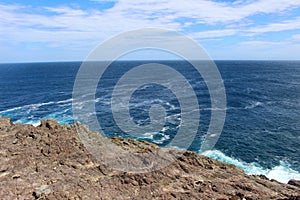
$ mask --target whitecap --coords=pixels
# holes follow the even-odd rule
[[[0,111],[0,113],[6,113],[11,112],[22,109],[24,107],[22,106],[18,107],[11,108],[6,110]]]
[[[257,163],[253,162],[252,163],[248,163],[243,161],[226,155],[222,152],[218,150],[211,150],[200,153],[201,154],[220,161],[237,166],[238,168],[243,169],[246,174],[253,175],[264,175],[270,179],[274,179],[278,181],[283,183],[287,183],[290,179],[295,179],[300,180],[300,172],[296,171],[290,167],[292,166],[287,162],[280,161],[279,165],[272,168],[273,169],[268,169],[264,168]]]
[[[245,109],[252,109],[257,107],[262,106],[265,104],[261,102],[256,102],[254,103],[250,104],[252,105],[245,106]]]
[[[64,100],[62,100],[55,103],[59,104],[62,104],[69,103],[73,101],[73,98],[68,99]]]
[[[56,102],[52,101],[48,102],[42,102],[33,104],[29,104],[22,106],[11,108],[6,110],[0,111],[0,113],[8,113],[19,110],[26,110],[30,111],[37,110],[42,106],[48,105],[59,104],[66,103],[72,101],[72,99],[66,99],[68,100],[64,100]]]
[[[161,131],[162,132],[164,133],[165,132],[170,129],[167,127],[163,127]]]
[[[170,136],[165,134],[161,134],[164,136],[162,138],[158,140],[154,140],[153,142],[155,142],[157,144],[161,144],[165,141],[170,139]]]

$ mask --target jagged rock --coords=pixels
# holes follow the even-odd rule
[[[41,197],[42,194],[48,195],[49,194],[52,192],[48,185],[43,185],[41,186],[37,188],[36,187],[34,193],[33,191],[33,196],[37,199]]]
[[[47,119],[49,120],[44,119],[42,121],[41,119],[41,124],[39,126],[41,127],[45,127],[49,129],[54,129],[58,127],[59,125],[59,124],[56,120],[52,119]]]
[[[293,185],[299,187],[300,187],[300,180],[290,179],[292,180],[289,180],[288,184]]]
[[[5,130],[5,131],[13,125],[12,121],[11,120],[11,119],[3,117],[0,117],[0,130]]]
[[[159,147],[149,142],[117,137],[107,139],[94,132],[90,132],[86,126],[79,123],[71,125],[60,125],[54,120],[43,120],[38,128],[31,125],[12,124],[10,119],[0,117],[0,199],[124,199],[217,199],[221,200],[238,199],[254,200],[259,199],[299,199],[300,189],[296,180],[291,181],[287,184],[283,184],[276,181],[271,181],[263,176],[246,176],[243,171],[234,166],[199,155],[192,152],[183,152],[173,149],[163,150],[175,156],[180,155],[177,160],[164,168],[146,173],[126,173],[114,170],[96,159],[84,146],[78,136],[76,131],[78,127],[86,130],[88,134],[99,136],[99,146],[111,142],[123,149],[135,152],[146,152],[162,158],[165,154],[159,151]],[[144,161],[141,156],[137,162]]]

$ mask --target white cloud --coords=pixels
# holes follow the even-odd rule
[[[162,27],[174,29],[180,29],[180,24],[173,21],[162,19],[151,20],[146,18],[138,17],[128,17],[124,16],[123,11],[115,11],[109,10],[99,11],[91,9],[92,10],[82,10],[77,8],[65,7],[49,7],[41,8],[48,12],[47,14],[37,14],[21,12],[14,6],[2,6],[0,12],[0,29],[6,31],[1,31],[0,34],[1,40],[10,41],[13,43],[22,42],[41,42],[48,43],[52,45],[58,45],[65,46],[77,44],[84,42],[95,41],[99,42],[120,32],[139,28],[147,26],[151,27]],[[50,11],[52,15],[48,15]]]
[[[98,3],[107,2],[118,2],[118,0],[91,0],[89,1],[96,2],[100,2]]]
[[[254,24],[251,24],[244,27],[232,26],[227,26],[228,28],[212,30],[207,31],[195,32],[189,35],[192,37],[197,39],[208,38],[217,38],[231,36],[237,35],[244,36],[253,36],[261,34],[273,32],[290,31],[300,30],[300,17],[296,17],[295,19],[282,21],[280,22],[267,24],[263,26],[254,26]],[[299,35],[295,35],[293,39],[295,39],[299,37]]]
[[[292,30],[300,30],[300,17],[298,17],[292,20],[286,20],[278,23],[274,23],[268,24],[264,26],[251,28],[246,31],[247,32],[246,35],[252,35],[271,32],[276,32]]]
[[[189,35],[191,37],[196,39],[211,38],[216,38],[230,36],[236,35],[238,32],[237,30],[233,29],[223,29],[219,30],[213,30],[198,32],[193,33]]]
[[[291,38],[292,42],[293,40],[296,41],[300,41],[300,34],[295,34],[297,35],[293,35]]]
[[[116,2],[114,7],[106,10],[82,10],[78,8],[66,7],[46,7],[42,8],[48,13],[52,11],[53,15],[41,14],[25,13],[17,6],[8,6],[0,5],[0,12],[1,16],[0,25],[3,30],[10,28],[20,29],[30,31],[34,29],[46,31],[55,29],[56,32],[63,31],[78,31],[89,34],[93,32],[104,32],[108,35],[127,30],[145,27],[162,27],[175,29],[183,32],[186,27],[197,24],[204,24],[225,23],[239,22],[245,18],[258,13],[273,13],[283,11],[296,6],[300,6],[300,0],[287,1],[279,0],[267,0],[255,1],[244,3],[240,2],[232,3],[216,2],[205,0],[187,0],[183,1],[155,0],[141,1],[143,0],[121,0]],[[299,27],[300,18],[297,19],[267,26],[250,29],[248,32],[253,33],[259,33],[277,30],[289,30]],[[195,34],[196,37],[203,38],[219,37],[231,35],[235,33],[233,29],[227,30],[213,30]],[[90,35],[94,38],[94,33]],[[186,18],[186,21],[180,21]]]
[[[213,59],[232,59],[234,54],[234,59],[251,60],[299,60],[299,54],[296,52],[300,52],[300,42],[296,43],[288,41],[289,40],[273,42],[267,41],[253,40],[251,41],[245,41],[221,48],[210,49],[210,54],[213,55]]]
[[[233,3],[217,2],[206,0],[186,0],[182,1],[156,0],[150,0],[146,1],[142,0],[121,0],[116,3],[115,7],[110,10],[113,11],[121,11],[125,15],[136,17],[150,17],[154,18],[159,17],[163,17],[171,19],[182,18],[187,18],[194,19],[196,23],[207,23],[211,24],[216,23],[225,23],[239,21],[250,16],[261,13],[276,13],[286,11],[286,10],[300,6],[300,0],[292,0],[288,1],[284,0],[270,0],[248,1],[239,2],[238,4]]]
[[[60,14],[64,14],[68,16],[83,16],[87,15],[87,13],[79,9],[72,8],[64,6],[65,7],[44,7],[44,9],[46,9],[48,11]]]
[[[280,46],[283,45],[289,44],[284,41],[274,42],[268,41],[264,41],[255,40],[251,41],[248,41],[240,42],[239,45],[251,47],[253,47],[257,49],[262,48],[268,48],[280,45]]]
[[[210,0],[140,0],[92,0],[102,2],[114,2],[114,6],[108,9],[98,10],[94,8],[86,9],[81,9],[78,7],[65,6],[29,8],[21,5],[0,5],[0,46],[5,44],[16,45],[24,43],[43,43],[40,48],[51,47],[62,47],[69,50],[80,49],[86,53],[101,41],[121,32],[129,30],[147,27],[159,27],[173,29],[186,33],[187,28],[190,36],[195,39],[211,39],[220,38],[228,36],[242,35],[251,36],[263,33],[290,30],[298,30],[300,27],[300,17],[290,20],[274,23],[264,26],[258,26],[250,20],[251,16],[258,14],[274,14],[283,13],[296,7],[300,7],[300,0],[252,0],[244,1],[240,0],[232,3],[226,2],[218,2]],[[204,26],[202,31],[196,31],[190,27]],[[234,26],[237,24],[245,24],[245,26]],[[204,30],[208,25],[211,30]],[[293,39],[300,38],[296,34]]]

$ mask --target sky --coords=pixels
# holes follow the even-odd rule
[[[149,27],[171,29],[191,38],[204,47],[212,59],[217,60],[300,60],[300,0],[47,0],[14,0],[1,0],[0,5],[0,63],[17,62],[76,61],[83,61],[95,47],[113,36],[127,31]]]

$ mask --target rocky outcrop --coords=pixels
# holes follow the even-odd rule
[[[288,184],[296,186],[300,188],[300,180],[291,179],[288,183]]]
[[[300,199],[300,193],[299,182],[295,180],[286,185],[273,180],[269,180],[263,176],[245,175],[243,171],[232,165],[227,164],[190,152],[184,152],[179,159],[162,169],[146,173],[127,173],[113,170],[97,160],[89,153],[76,134],[76,126],[84,126],[78,123],[71,125],[60,125],[54,120],[43,120],[38,128],[31,125],[13,124],[8,118],[0,118],[0,199],[217,199],[221,200],[252,199]],[[125,149],[133,149],[153,151],[159,147],[148,142],[116,137],[108,139],[102,137],[104,143],[109,140]],[[178,150],[172,150],[175,154]]]

